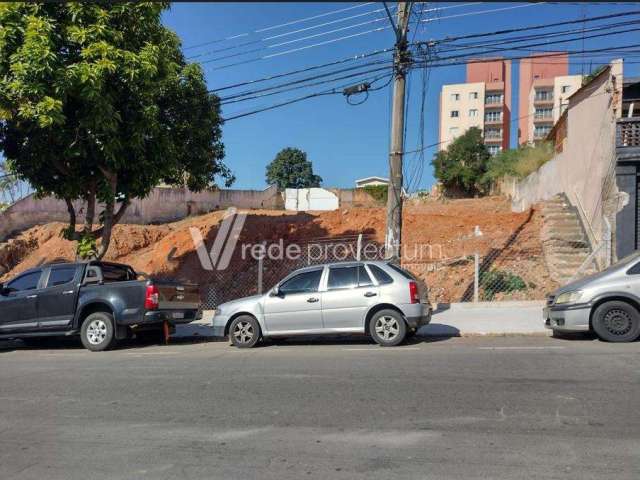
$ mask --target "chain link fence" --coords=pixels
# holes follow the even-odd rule
[[[516,300],[543,300],[547,292],[557,287],[550,278],[541,252],[519,247],[515,239],[520,232],[515,232],[507,241],[497,245],[492,245],[491,239],[484,239],[481,232],[477,229],[469,234],[443,244],[404,244],[402,266],[427,284],[429,291],[429,301],[433,303],[474,302]],[[294,270],[311,265],[356,260],[381,260],[385,258],[384,246],[374,238],[364,235],[354,235],[332,238],[321,238],[292,243],[279,242],[239,247],[234,253],[226,269],[206,272],[200,282],[203,301],[203,310],[210,310],[224,302],[265,292]]]

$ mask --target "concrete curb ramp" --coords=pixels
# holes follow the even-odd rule
[[[459,336],[492,335],[549,335],[550,331],[545,328],[542,313],[545,301],[506,301],[504,302],[488,302],[440,304],[435,308],[431,324],[424,327],[418,332],[422,336],[450,337]],[[178,326],[174,336],[179,338],[190,337],[207,337],[212,336],[211,322],[212,316],[212,311],[205,311],[202,320],[186,325]]]

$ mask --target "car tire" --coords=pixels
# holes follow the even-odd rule
[[[382,346],[396,346],[403,342],[407,335],[407,326],[403,317],[399,312],[389,309],[385,309],[374,314],[369,324],[369,333],[376,343]]]
[[[94,352],[107,350],[115,344],[115,333],[113,317],[111,314],[104,312],[96,312],[87,316],[83,322],[80,334],[82,344],[87,349]]]
[[[232,345],[239,348],[252,348],[257,344],[261,336],[260,326],[255,318],[249,315],[242,315],[234,319],[229,328],[229,339]]]
[[[640,314],[636,308],[626,302],[618,301],[608,301],[597,307],[593,314],[592,321],[592,326],[594,331],[601,340],[609,342],[631,342],[637,339],[640,335]]]

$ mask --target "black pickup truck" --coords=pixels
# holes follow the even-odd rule
[[[30,340],[36,337],[79,335],[84,346],[91,351],[105,351],[119,340],[129,337],[134,332],[148,330],[162,331],[165,321],[171,327],[180,323],[188,323],[196,319],[200,302],[198,286],[191,284],[181,284],[143,279],[130,266],[106,262],[88,262],[84,263],[66,263],[47,265],[26,271],[0,287],[0,339],[15,338]]]

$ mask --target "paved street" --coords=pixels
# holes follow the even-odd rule
[[[130,347],[97,355],[78,348],[23,349],[7,343],[0,347],[0,479],[40,479],[298,479],[302,478],[375,479],[409,478],[414,479],[636,479],[640,477],[640,343],[614,345],[583,337],[569,340],[540,337],[475,337],[447,339],[419,339],[404,347],[383,349],[359,338],[302,342],[282,341],[249,351],[235,349],[222,342]]]

